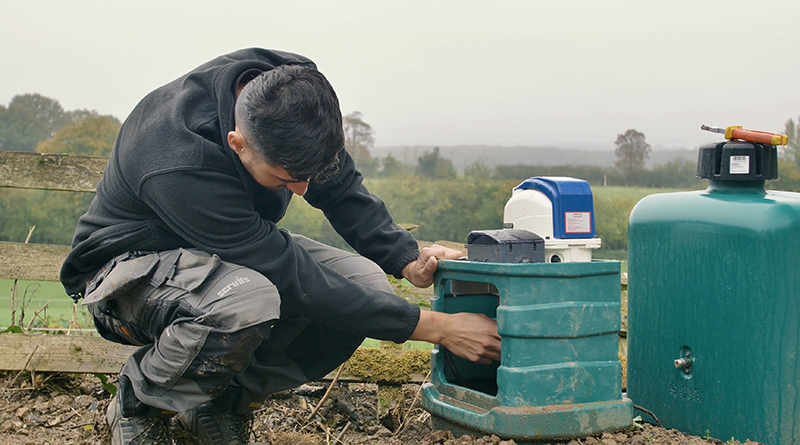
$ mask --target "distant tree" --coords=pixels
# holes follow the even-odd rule
[[[14,96],[9,104],[9,108],[18,107],[28,110],[33,113],[34,118],[45,125],[48,132],[48,136],[63,126],[70,122],[71,118],[70,114],[65,112],[59,102],[53,99],[34,93]]]
[[[422,156],[418,157],[418,163],[416,172],[419,176],[434,179],[450,179],[455,178],[457,174],[451,160],[441,156],[439,147],[434,147],[433,151],[426,151]]]
[[[57,101],[37,94],[24,94],[13,97],[8,107],[0,106],[0,150],[11,151],[34,151],[38,143],[51,137],[53,133],[71,120],[71,113],[66,113]]]
[[[96,112],[85,110],[65,111],[57,101],[36,94],[16,95],[7,107],[0,106],[0,150],[29,151],[36,150],[45,153],[69,153],[107,156],[113,146],[120,124],[116,117],[100,115]],[[88,208],[93,195],[86,193],[73,193],[39,190],[24,190],[0,189],[0,241],[19,241],[25,239],[28,227],[35,225],[36,229],[31,239],[32,243],[70,244],[77,220]]]
[[[784,149],[784,151],[787,155],[790,161],[792,161],[796,166],[800,167],[800,116],[796,122],[791,118],[785,123],[784,132],[788,137],[788,144]]]
[[[495,169],[482,160],[477,160],[464,168],[464,176],[466,179],[477,180],[479,181],[489,179],[493,176]]]
[[[644,134],[633,129],[629,129],[623,134],[618,134],[615,143],[616,146],[615,153],[616,160],[615,165],[629,177],[633,177],[645,170],[645,162],[648,158],[651,150],[650,146],[647,142]]]
[[[0,150],[9,151],[18,151],[29,152],[33,151],[38,143],[47,138],[50,134],[45,124],[37,120],[34,113],[27,109],[19,107],[10,107],[8,108],[0,106]]]
[[[98,112],[94,110],[80,109],[75,109],[77,110],[67,111],[65,114],[67,122],[64,124],[74,123],[81,119],[85,117],[94,116],[98,115]]]
[[[372,176],[377,173],[378,165],[378,160],[372,158],[370,151],[374,145],[373,129],[369,124],[363,121],[361,112],[355,111],[343,117],[343,124],[345,135],[345,146],[347,150],[353,158],[358,169],[366,176]]]
[[[383,157],[382,163],[383,167],[381,171],[381,177],[388,178],[395,176],[403,172],[403,165],[389,152],[384,159]]]
[[[92,156],[108,156],[114,144],[121,125],[118,119],[109,115],[100,115],[96,112],[91,112],[79,118],[74,122],[59,129],[51,138],[40,143],[35,150],[41,153],[65,153]]]

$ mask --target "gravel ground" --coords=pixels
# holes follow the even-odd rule
[[[350,384],[336,385],[314,417],[309,418],[323,396],[326,388],[321,384],[309,385],[274,395],[257,414],[253,427],[253,443],[276,445],[325,445],[330,444],[363,445],[516,445],[515,441],[493,436],[478,438],[453,436],[451,432],[431,430],[429,413],[419,407],[419,385],[404,385],[404,405],[390,407],[384,416],[378,416],[376,385]],[[106,445],[111,442],[105,420],[105,411],[110,398],[97,377],[55,374],[2,373],[0,377],[0,444],[9,445]],[[557,443],[571,445],[608,445],[629,444],[644,445],[723,444],[719,440],[688,435],[643,423],[628,429]],[[740,443],[731,440],[728,444]]]

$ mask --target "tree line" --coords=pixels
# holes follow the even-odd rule
[[[492,167],[480,162],[469,164],[460,175],[449,158],[443,157],[438,147],[421,154],[414,164],[406,164],[390,155],[378,159],[370,154],[375,141],[374,132],[361,113],[355,112],[343,118],[347,148],[365,177],[368,188],[385,201],[397,222],[420,225],[414,233],[418,239],[464,242],[471,230],[501,228],[505,203],[511,195],[513,187],[531,176],[569,176],[586,180],[595,188],[607,183],[646,187],[703,188],[705,183],[695,178],[695,163],[688,161],[674,161],[647,169],[644,163],[651,151],[643,134],[632,129],[617,136],[616,165],[610,168],[584,165],[552,166],[530,165],[508,165]],[[7,107],[0,105],[0,150],[108,156],[120,127],[120,122],[115,117],[87,110],[65,111],[57,101],[36,94],[16,95]],[[92,194],[79,193],[0,189],[0,241],[23,241],[30,226],[37,225],[31,243],[69,244],[78,218],[87,210]],[[627,217],[636,200],[619,196],[599,196],[595,193],[595,211],[598,236],[603,239],[603,251],[624,252],[627,246]],[[295,199],[281,225],[291,230],[340,247],[346,247],[321,214],[300,199]],[[790,119],[785,126],[791,143],[782,153],[780,168],[781,178],[768,184],[771,188],[800,191],[800,152],[798,145],[800,118],[797,123]]]
[[[444,240],[465,243],[470,232],[474,230],[499,229],[503,227],[504,206],[511,196],[513,188],[520,184],[520,180],[506,180],[484,179],[472,181],[463,179],[433,180],[414,175],[406,175],[382,179],[366,179],[365,184],[371,191],[383,199],[397,223],[419,226],[412,231],[417,239],[431,241]],[[604,194],[594,194],[594,207],[597,236],[602,239],[602,247],[595,257],[610,259],[625,259],[627,246],[627,222],[630,211],[639,198]],[[286,216],[279,224],[295,233],[300,233],[330,245],[346,249],[347,245],[335,232],[321,212],[311,207],[304,200],[296,198],[292,200]]]
[[[93,156],[109,156],[121,124],[115,117],[84,109],[65,111],[58,101],[38,94],[24,94],[13,97],[8,106],[0,105],[0,150],[11,151],[51,153],[64,153]],[[37,190],[0,189],[0,241],[24,241],[30,226],[36,226],[30,242],[54,244],[69,244],[78,219],[87,209],[93,195],[85,193],[57,192]]]
[[[390,153],[382,158],[373,157],[371,153],[375,141],[372,127],[364,121],[361,113],[355,112],[343,117],[346,136],[346,147],[353,157],[360,171],[368,178],[391,178],[396,176],[413,175],[432,180],[446,180],[476,178],[499,180],[524,179],[533,176],[567,176],[583,179],[595,186],[610,184],[657,188],[694,188],[702,186],[702,181],[695,178],[696,162],[678,159],[647,169],[644,162],[649,158],[650,148],[643,133],[630,129],[616,137],[615,167],[607,167],[587,165],[570,165],[550,166],[530,164],[520,164],[491,166],[480,160],[464,167],[463,175],[459,175],[451,159],[443,157],[438,147],[426,151],[416,158],[416,163],[403,163]]]

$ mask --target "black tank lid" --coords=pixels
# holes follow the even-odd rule
[[[778,175],[778,161],[777,147],[773,145],[766,145],[742,141],[726,141],[722,142],[705,144],[699,148],[697,170],[696,177],[703,179],[733,181],[759,181],[776,179]]]

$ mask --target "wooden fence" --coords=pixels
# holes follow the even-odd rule
[[[95,335],[0,334],[0,370],[23,370],[47,372],[88,373],[115,374],[127,358],[136,348],[107,341]],[[0,187],[81,192],[94,192],[107,162],[107,158],[0,151]],[[401,350],[387,346],[380,349],[360,348],[350,360],[339,380],[389,383],[422,382],[429,368],[429,351]],[[0,242],[0,278],[40,281],[58,281],[61,264],[70,250],[70,246]]]
[[[127,358],[136,348],[106,341],[99,337],[90,335],[0,334],[0,370],[21,370],[78,373],[116,373]],[[0,187],[85,192],[93,192],[103,173],[107,158],[0,151]],[[429,368],[429,355],[427,351],[401,350],[386,346],[379,349],[359,348],[340,379],[347,381],[359,381],[391,383],[421,382]],[[0,242],[0,278],[19,279],[38,281],[58,281],[60,267],[69,251],[69,246]],[[624,366],[627,301],[627,276],[623,274],[622,286],[623,306],[623,328],[620,334],[620,357]],[[419,242],[423,247],[431,243]]]

